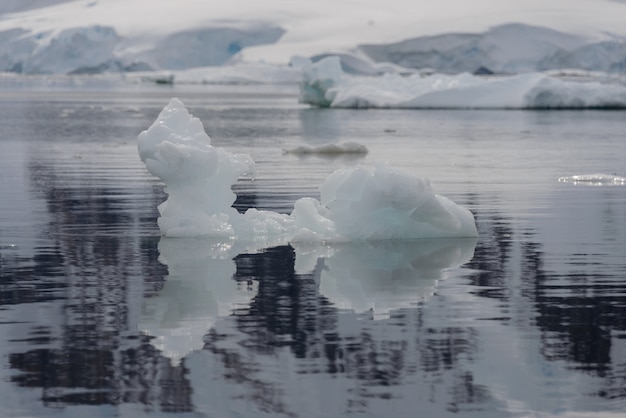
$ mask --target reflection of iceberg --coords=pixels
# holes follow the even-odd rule
[[[367,154],[368,150],[366,146],[355,142],[342,142],[340,143],[328,143],[316,146],[299,146],[294,148],[282,150],[284,154],[307,155],[316,154],[314,155],[333,156],[344,154]]]
[[[477,232],[473,216],[470,211],[435,193],[428,179],[411,175],[381,164],[371,167],[364,166],[339,170],[329,176],[320,187],[321,201],[307,197],[296,201],[291,216],[252,208],[240,215],[231,205],[236,200],[230,186],[242,175],[254,171],[254,162],[250,156],[243,154],[233,154],[221,148],[213,147],[199,119],[190,115],[182,102],[173,98],[153,124],[138,136],[138,150],[141,158],[150,172],[160,178],[166,185],[167,200],[158,207],[160,215],[158,222],[162,235],[172,237],[206,236],[231,241],[237,238],[266,244],[271,240],[322,242],[341,242],[376,239],[464,237],[476,237]]]
[[[336,246],[333,255],[325,259],[325,269],[321,270],[320,293],[332,301],[337,308],[353,310],[358,313],[371,311],[375,319],[388,317],[391,311],[402,308],[412,307],[431,296],[439,280],[444,278],[446,269],[457,267],[471,260],[475,246],[476,239],[460,239],[405,241],[380,241]]]
[[[542,73],[530,73],[506,76],[483,77],[465,73],[453,75],[443,74],[435,74],[425,77],[419,74],[407,77],[392,73],[377,77],[352,76],[342,72],[339,59],[335,57],[328,57],[312,65],[304,72],[301,84],[300,100],[305,103],[325,107],[356,108],[573,108],[626,108],[626,87],[623,79],[617,79],[608,84],[609,79],[602,78],[583,81],[574,81],[556,78]]]
[[[232,279],[236,269],[230,255],[230,247],[206,240],[181,240],[164,238],[159,242],[160,259],[170,269],[164,285],[158,295],[145,300],[142,309],[139,327],[141,331],[155,338],[150,342],[176,364],[188,353],[203,348],[203,337],[219,317],[230,315],[234,309],[247,306],[256,293],[252,283],[239,284]]]

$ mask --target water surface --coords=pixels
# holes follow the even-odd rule
[[[478,417],[622,415],[626,402],[626,187],[558,183],[558,177],[593,173],[626,174],[625,113],[618,111],[438,111],[310,109],[298,104],[292,89],[248,86],[214,87],[131,86],[121,90],[0,91],[0,316],[1,354],[0,407],[1,416],[180,416],[201,417],[474,416]],[[300,196],[319,197],[317,186],[336,168],[381,161],[430,178],[437,190],[475,213],[480,239],[365,243],[332,247],[277,244],[265,249],[248,243],[161,239],[156,223],[157,205],[165,199],[161,184],[149,175],[137,156],[136,135],[149,126],[172,95],[180,97],[203,122],[215,145],[251,154],[257,163],[257,174],[236,183],[239,210],[255,207],[287,213]],[[367,156],[305,157],[283,154],[284,148],[354,140],[369,148]]]

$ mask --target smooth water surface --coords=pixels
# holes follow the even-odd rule
[[[557,182],[558,177],[594,173],[626,175],[626,113],[618,111],[434,111],[310,109],[298,104],[293,89],[249,86],[136,86],[120,90],[0,91],[0,293],[0,417],[58,416],[321,417],[398,417],[625,416],[626,399],[626,187]],[[136,134],[149,126],[172,95],[181,98],[203,122],[215,145],[251,154],[257,163],[256,177],[242,178],[235,187],[240,211],[252,207],[287,213],[300,196],[318,197],[318,185],[336,168],[381,161],[430,178],[436,191],[469,208],[475,215],[480,235],[478,240],[385,241],[328,247],[281,244],[263,249],[248,243],[161,239],[156,223],[158,204],[166,199],[160,183],[148,174],[137,155]],[[286,148],[354,140],[369,148],[367,156],[302,157],[282,153]]]

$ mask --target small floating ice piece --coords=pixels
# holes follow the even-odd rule
[[[624,177],[612,174],[594,173],[596,174],[575,175],[566,177],[561,177],[557,180],[560,182],[564,182],[576,184],[599,185],[626,185],[626,177]]]
[[[283,150],[284,154],[307,155],[324,155],[331,156],[345,154],[355,154],[364,155],[368,153],[368,150],[366,146],[355,142],[342,142],[340,143],[330,143],[317,146],[300,146],[290,149]]]

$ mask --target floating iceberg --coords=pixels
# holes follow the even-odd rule
[[[293,212],[289,215],[251,209],[242,214],[232,207],[236,197],[231,188],[238,177],[254,171],[254,162],[250,156],[243,154],[233,154],[221,148],[213,147],[199,119],[191,116],[180,99],[172,99],[149,128],[138,135],[138,152],[148,170],[164,182],[168,199],[159,206],[158,224],[163,236],[174,237],[210,237],[228,240],[243,239],[259,242],[274,242],[281,239],[294,242],[338,242],[385,239],[439,238],[450,237],[477,237],[477,231],[472,213],[443,196],[435,194],[428,179],[414,176],[381,164],[371,167],[362,166],[339,170],[329,176],[320,187],[321,201],[311,198],[302,198],[295,202]]]
[[[621,79],[608,83],[595,80],[576,81],[560,79],[543,73],[530,73],[507,76],[478,76],[467,73],[452,75],[443,74],[402,76],[396,73],[390,73],[379,77],[353,76],[343,73],[338,57],[328,57],[308,67],[304,72],[300,87],[300,102],[323,107],[356,108],[494,108],[549,109],[626,108],[626,86]]]

